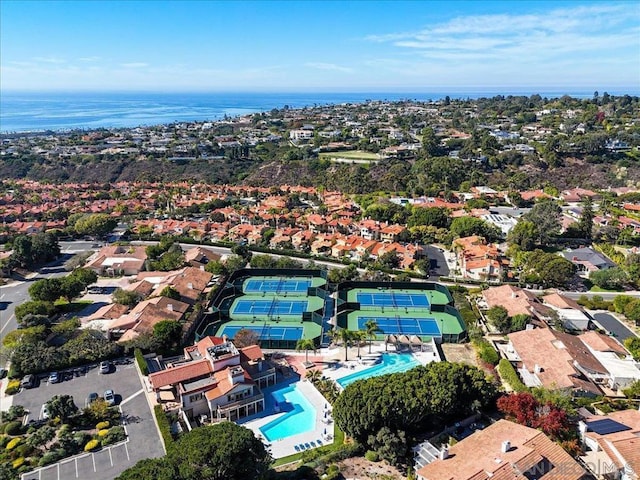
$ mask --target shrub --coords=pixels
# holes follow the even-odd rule
[[[19,457],[12,462],[12,467],[15,469],[17,469],[23,465],[25,461],[25,458],[23,457]]]
[[[92,439],[94,440],[91,440],[85,445],[84,450],[85,452],[89,452],[94,450],[98,448],[100,445],[100,441],[96,439]]]
[[[148,366],[146,361],[142,352],[139,348],[135,348],[137,349],[134,349],[134,353],[137,365],[143,375],[146,376],[148,375]]]
[[[6,424],[4,429],[4,433],[8,435],[17,435],[21,433],[22,431],[22,423],[18,421],[13,421]]]
[[[22,443],[22,444],[15,448],[15,453],[20,456],[23,457],[28,457],[32,454],[33,450],[34,450],[32,446],[26,443]]]
[[[96,430],[101,431],[99,430],[108,429],[110,425],[110,424],[108,421],[103,421],[96,424]]]
[[[12,395],[17,394],[20,388],[20,380],[18,379],[14,379],[9,381],[5,390],[5,394],[10,395]]]
[[[499,361],[499,356],[497,352],[493,347],[487,340],[483,339],[477,339],[473,341],[473,343],[476,349],[478,357],[485,362],[491,365],[495,366]]]
[[[109,431],[109,429],[102,429],[98,431],[98,436],[102,438],[103,437],[107,435]]]
[[[107,435],[102,439],[103,444],[110,444],[118,442],[126,439],[126,434],[124,428],[121,426],[116,426],[109,429]]]
[[[76,432],[73,436],[73,441],[78,447],[79,448],[86,444],[87,443],[92,439],[91,435],[85,432]]]
[[[527,387],[523,384],[512,365],[507,359],[501,359],[498,365],[497,369],[502,379],[508,383],[512,389],[516,392],[522,392],[527,391]]]
[[[380,460],[379,455],[376,451],[368,450],[365,454],[365,458],[369,461],[373,462],[377,462]]]
[[[15,437],[7,444],[5,448],[10,451],[14,449],[22,441],[22,437]]]
[[[64,456],[64,452],[58,449],[58,450],[49,451],[43,455],[38,464],[41,468],[42,467],[49,465],[56,462]]]
[[[0,438],[0,448],[5,448],[11,439],[11,437],[4,435],[3,434]]]

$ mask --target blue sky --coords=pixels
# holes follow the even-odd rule
[[[0,5],[0,89],[9,90],[280,91],[429,91],[463,88],[584,88],[598,90],[640,89],[640,1],[607,2],[515,1],[383,1],[218,1],[31,1],[1,0]]]

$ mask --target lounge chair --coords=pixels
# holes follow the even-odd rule
[[[294,447],[297,452],[301,451],[300,450],[300,449],[299,445],[295,445]]]
[[[316,441],[319,446],[323,444],[322,440],[321,439],[317,439]]]
[[[309,443],[305,443],[304,445],[306,449],[312,448],[311,447]]]

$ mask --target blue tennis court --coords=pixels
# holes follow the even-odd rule
[[[441,334],[436,320],[432,318],[413,318],[391,317],[379,317],[363,316],[358,318],[358,328],[361,330],[366,330],[365,323],[370,320],[375,320],[383,334],[387,335],[391,334],[396,335],[411,335],[434,336],[440,336]]]
[[[233,308],[232,315],[265,315],[269,316],[292,315],[300,315],[307,310],[308,301],[304,300],[293,300],[270,299],[266,300],[238,300]]]
[[[429,301],[425,293],[419,293],[421,294],[408,293],[381,292],[383,293],[357,293],[357,301],[362,306],[390,307],[399,308],[399,307],[406,308],[408,307],[429,308]]]
[[[261,292],[278,293],[306,293],[308,289],[312,284],[311,279],[260,279],[254,278],[247,281],[244,286],[244,293],[257,293]]]
[[[227,335],[232,340],[239,330],[244,329],[251,330],[257,333],[259,337],[259,340],[284,340],[297,341],[303,337],[303,327],[292,327],[270,326],[266,325],[262,326],[248,325],[244,326],[230,325],[228,326],[223,326],[221,330],[218,332],[218,336]]]

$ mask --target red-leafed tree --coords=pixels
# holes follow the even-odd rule
[[[519,424],[535,428],[537,421],[537,411],[540,405],[533,395],[529,393],[523,392],[504,396],[498,399],[497,404],[499,410],[507,416],[512,418]]]
[[[570,423],[566,412],[563,410],[549,403],[542,408],[542,410],[538,416],[537,427],[545,433],[555,439],[559,439],[564,437],[570,428]]]
[[[504,396],[498,399],[497,405],[499,410],[508,417],[514,420],[519,424],[542,430],[544,433],[556,440],[566,438],[570,431],[570,422],[566,412],[562,409],[549,402],[543,405],[530,393],[523,392]]]

